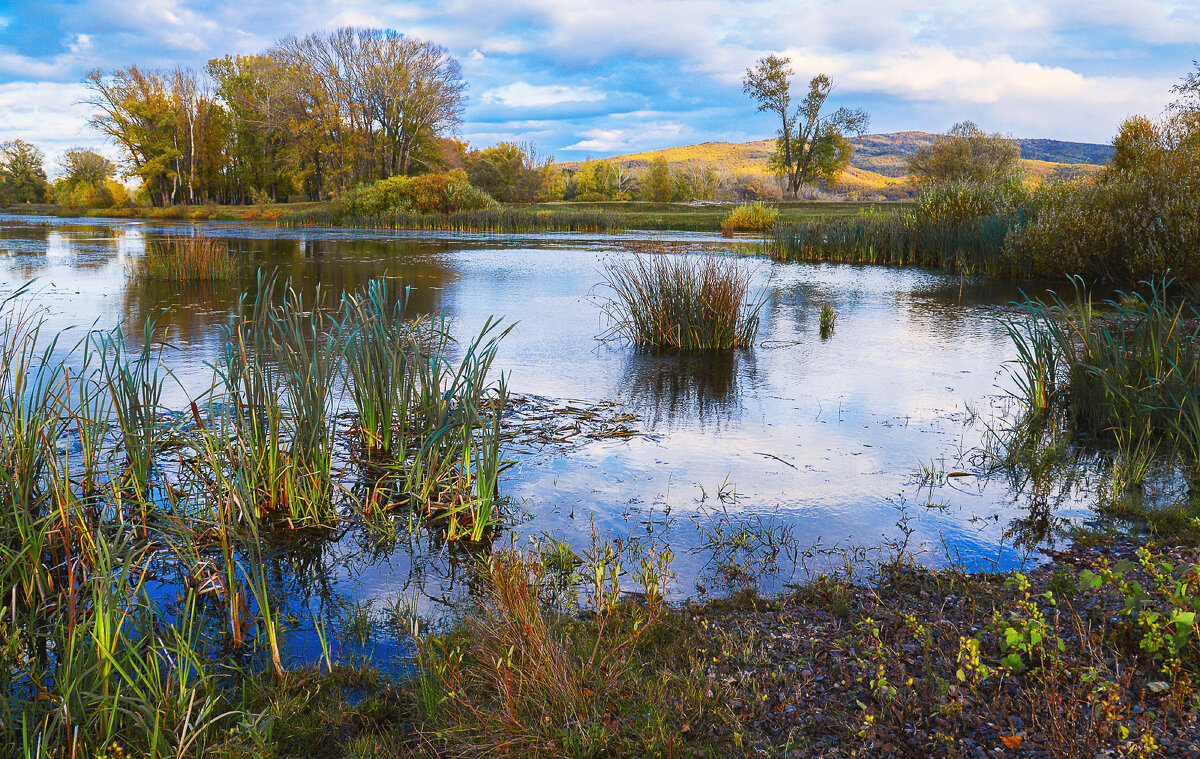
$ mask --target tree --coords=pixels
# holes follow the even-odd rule
[[[54,203],[69,207],[109,207],[127,199],[127,194],[122,186],[112,180],[116,167],[105,157],[93,151],[81,148],[74,148],[67,151],[61,161],[62,176],[54,183]]]
[[[67,151],[64,155],[61,164],[64,179],[71,183],[101,184],[110,179],[115,173],[115,166],[105,157],[91,150],[80,148],[74,148]]]
[[[1172,105],[1172,110],[1185,114],[1200,114],[1200,61],[1193,61],[1196,70],[1185,74],[1180,83],[1172,86],[1171,91],[1177,94],[1178,98]]]
[[[641,194],[643,200],[655,202],[669,202],[675,196],[675,186],[670,165],[664,156],[658,155],[651,161],[648,169],[642,180]]]
[[[678,169],[675,178],[677,186],[677,195],[691,200],[714,200],[725,184],[725,179],[710,163],[690,162]]]
[[[17,202],[26,203],[41,202],[45,199],[48,186],[44,165],[44,155],[40,149],[30,143],[17,139],[0,144],[0,198],[5,204]]]
[[[932,144],[919,147],[908,160],[908,172],[918,183],[943,182],[955,183],[962,182],[985,185],[1001,184],[1019,179],[1021,174],[1020,149],[1016,142],[999,134],[987,134],[971,121],[965,121],[954,125],[948,133],[938,136]]]
[[[470,182],[501,201],[531,203],[553,199],[557,170],[553,168],[553,157],[541,155],[536,146],[532,142],[520,143],[503,142],[496,146],[473,152],[468,156]]]
[[[849,164],[853,149],[847,134],[861,135],[869,125],[869,115],[861,109],[839,108],[831,114],[821,115],[833,87],[830,77],[820,73],[810,80],[808,93],[792,112],[790,59],[772,55],[759,60],[755,68],[747,69],[743,79],[743,91],[758,102],[758,110],[773,113],[779,117],[780,125],[776,142],[776,150],[771,159],[772,168],[783,178],[788,195],[797,196],[801,188],[822,181],[832,185]]]

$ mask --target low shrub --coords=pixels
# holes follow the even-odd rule
[[[765,233],[771,230],[778,217],[778,209],[757,202],[738,206],[726,217],[721,226],[722,233],[727,235],[737,232]]]
[[[499,207],[498,203],[483,191],[471,185],[464,171],[456,170],[449,172],[412,177],[394,176],[344,193],[335,201],[335,209],[343,214],[372,216],[409,212],[424,214],[447,214]]]

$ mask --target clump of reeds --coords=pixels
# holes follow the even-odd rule
[[[832,335],[837,319],[837,314],[829,304],[823,304],[820,310],[820,334],[822,339],[826,339]]]
[[[721,227],[722,233],[727,235],[739,232],[765,233],[771,230],[774,226],[778,217],[778,209],[759,202],[737,206],[722,222]]]
[[[226,243],[217,238],[194,235],[188,236],[181,235],[150,241],[147,245],[143,254],[132,264],[135,275],[141,278],[181,282],[197,282],[227,280],[233,276],[234,262]]]
[[[712,255],[700,257],[661,254],[639,255],[612,259],[604,265],[605,286],[614,293],[602,303],[613,324],[607,336],[625,338],[642,347],[675,349],[684,351],[725,350],[750,347],[758,330],[760,312],[770,297],[769,291],[752,298],[750,290],[751,276],[750,270],[731,257]]]
[[[1112,495],[1117,496],[1142,485],[1156,461],[1167,467],[1179,466],[1194,490],[1200,482],[1200,317],[1187,303],[1169,298],[1168,283],[1147,284],[1148,293],[1130,295],[1096,305],[1079,282],[1076,300],[1070,303],[1055,296],[1043,301],[1029,299],[1020,305],[1024,317],[1007,325],[1018,355],[1012,363],[1013,394],[1022,405],[1022,413],[1007,436],[999,458],[1009,462],[1032,462],[1041,470],[1053,465],[1045,451],[1063,455],[1074,445],[1098,446],[1110,452]],[[1043,442],[1048,436],[1056,442],[1048,447]]]
[[[421,707],[428,724],[454,753],[481,754],[502,750],[524,756],[542,746],[570,746],[572,754],[595,755],[619,744],[638,755],[674,730],[662,723],[654,702],[669,685],[640,676],[645,661],[654,656],[638,649],[644,640],[663,635],[657,625],[668,611],[663,595],[672,578],[670,551],[639,555],[640,567],[622,567],[621,554],[611,543],[593,536],[593,548],[585,553],[573,584],[582,585],[580,604],[588,614],[565,617],[546,607],[544,596],[553,582],[547,575],[551,556],[513,550],[498,551],[480,570],[480,605],[466,618],[463,637],[453,643],[437,641],[422,655]],[[694,697],[701,694],[676,692],[677,701],[689,715],[699,716],[704,707]],[[621,601],[623,580],[640,587],[643,605],[627,604]],[[574,575],[575,557],[566,571]]]

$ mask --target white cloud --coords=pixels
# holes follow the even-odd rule
[[[511,107],[532,107],[547,106],[564,103],[585,102],[594,102],[604,99],[605,94],[586,87],[554,85],[531,85],[521,80],[510,84],[483,92],[482,99],[484,103],[494,103]]]
[[[614,153],[635,152],[646,149],[669,146],[687,132],[681,123],[653,121],[633,128],[618,128],[594,129],[583,131],[580,136],[585,138],[563,148],[563,150],[576,152],[591,151],[602,153]]]

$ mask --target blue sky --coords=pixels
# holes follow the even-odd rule
[[[72,145],[101,146],[87,127],[80,80],[92,68],[202,66],[212,56],[262,51],[282,36],[347,25],[386,27],[441,43],[460,60],[471,89],[461,134],[477,147],[505,140],[531,140],[562,161],[707,141],[742,141],[770,137],[776,125],[742,94],[739,81],[744,70],[769,52],[790,55],[800,83],[819,71],[832,75],[836,103],[866,108],[872,115],[871,131],[942,130],[968,117],[987,129],[1017,136],[1107,142],[1122,119],[1134,113],[1159,114],[1170,99],[1169,89],[1200,57],[1200,0],[798,0],[768,1],[710,0],[571,2],[567,0],[451,0],[447,2],[108,0],[9,0],[0,3],[0,140],[23,138],[41,145],[52,158]]]

